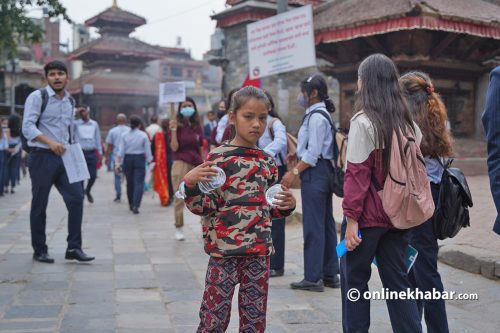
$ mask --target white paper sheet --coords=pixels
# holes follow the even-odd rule
[[[90,176],[86,162],[83,153],[82,149],[79,143],[74,143],[76,144],[67,145],[65,153],[62,156],[63,163],[70,183],[74,183],[83,181],[90,178]]]

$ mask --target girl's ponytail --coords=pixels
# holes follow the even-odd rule
[[[327,97],[322,101],[325,103],[326,108],[329,113],[334,113],[336,110],[335,106],[332,100],[329,96],[325,96]]]

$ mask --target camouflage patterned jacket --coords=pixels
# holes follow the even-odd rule
[[[224,170],[226,174],[226,181],[223,187],[204,195],[197,186],[192,189],[186,188],[186,197],[185,201],[189,210],[195,214],[206,217],[203,221],[203,235],[205,242],[205,250],[207,254],[216,257],[256,256],[267,256],[273,253],[271,234],[271,218],[282,218],[291,214],[293,210],[281,211],[268,205],[265,198],[265,191],[276,182],[278,172],[273,158],[261,150],[240,147],[224,144],[211,152],[207,159],[215,162],[217,166]]]

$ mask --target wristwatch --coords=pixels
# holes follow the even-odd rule
[[[292,174],[296,176],[300,175],[299,174],[299,171],[296,167],[292,169]]]

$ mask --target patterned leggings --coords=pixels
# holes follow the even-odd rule
[[[230,320],[231,306],[235,285],[240,284],[238,299],[239,309],[239,333],[257,333],[264,332],[266,327],[266,318],[270,260],[268,256],[260,256],[258,257],[240,257],[220,258],[210,257],[207,270],[205,288],[200,311],[200,323],[197,333],[221,333],[226,331]]]

